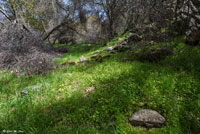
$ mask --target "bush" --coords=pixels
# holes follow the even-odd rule
[[[16,72],[20,72],[25,70],[29,72],[36,72],[38,73],[48,69],[52,66],[51,65],[49,61],[54,57],[59,55],[55,53],[54,53],[52,49],[48,46],[36,35],[32,33],[25,29],[22,25],[16,24],[9,24],[3,28],[0,32],[0,68],[3,68],[15,70]]]

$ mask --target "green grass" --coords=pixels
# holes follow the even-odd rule
[[[200,125],[197,120],[200,116],[200,70],[198,70],[200,66],[200,58],[199,47],[189,47],[176,41],[172,43],[162,44],[152,47],[166,46],[171,46],[180,50],[175,56],[168,57],[167,59],[158,63],[142,62],[136,60],[131,62],[126,62],[121,59],[126,58],[133,56],[132,52],[113,54],[111,58],[107,59],[102,62],[97,62],[93,61],[89,63],[76,65],[68,65],[57,70],[51,71],[44,75],[36,75],[31,77],[23,76],[17,76],[7,71],[0,71],[0,133],[4,130],[22,130],[26,134],[150,134],[195,134],[199,133]],[[144,128],[131,126],[128,121],[132,114],[142,108],[148,108],[156,110],[162,114],[167,120],[165,127],[160,129],[153,129],[147,130]],[[71,51],[61,58],[55,59],[62,63],[69,61],[78,61],[81,56],[89,57],[97,50],[102,50],[106,48],[99,45],[87,44],[78,44],[69,46]],[[43,84],[39,91],[31,91],[27,96],[23,96],[19,93],[26,87],[39,84]],[[86,95],[85,91],[90,87],[96,88],[95,90]],[[112,41],[109,45],[113,45]]]

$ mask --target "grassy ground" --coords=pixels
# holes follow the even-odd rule
[[[129,52],[114,54],[109,58],[101,62],[97,62],[93,61],[89,63],[74,65],[68,65],[56,70],[51,71],[44,75],[28,77],[24,76],[17,76],[6,71],[0,71],[0,134],[7,130],[11,130],[14,134],[14,130],[20,130],[27,134],[198,134],[200,131],[200,125],[198,120],[200,117],[200,47],[190,47],[186,46],[180,41],[176,40],[175,42],[156,45],[152,47],[170,46],[177,50],[177,55],[168,57],[166,60],[155,63],[145,62],[138,61],[133,52]],[[144,128],[136,127],[132,127],[128,121],[132,114],[142,108],[148,108],[156,110],[162,114],[167,120],[165,127],[160,129],[152,129],[148,130]],[[84,56],[88,58],[97,50],[102,50],[106,48],[99,45],[85,44],[77,44],[70,47],[71,51],[62,58],[56,59],[61,63],[69,61],[79,61],[80,57]],[[22,96],[20,92],[27,86],[38,85],[42,85],[39,91],[31,90],[28,95]],[[125,61],[122,59],[132,57],[134,61]],[[142,49],[136,48],[133,50],[142,53]],[[111,45],[115,44],[115,41],[108,44]],[[87,92],[92,89],[92,92]]]

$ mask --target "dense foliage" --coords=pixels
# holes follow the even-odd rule
[[[106,41],[112,39],[114,36],[131,31],[138,34],[148,40],[168,41],[175,36],[184,35],[192,35],[192,40],[196,40],[199,35],[199,29],[200,23],[199,12],[200,2],[195,0],[166,0],[162,1],[154,0],[149,1],[145,0],[70,0],[1,0],[0,10],[0,14],[4,16],[1,22],[3,26],[8,21],[15,21],[22,24],[31,31],[37,31],[37,34],[41,35],[43,39],[48,41],[53,44],[57,41],[65,42],[66,43],[78,41],[78,39],[82,37],[86,41]],[[95,23],[99,25],[92,30],[90,30],[94,24],[89,23],[91,16],[95,16]],[[193,32],[198,33],[194,38]]]

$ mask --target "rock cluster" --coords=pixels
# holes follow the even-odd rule
[[[128,35],[125,39],[119,38],[118,40],[118,44],[115,45],[107,48],[102,51],[107,52],[113,52],[111,53],[116,52],[123,52],[131,49],[131,45],[134,43],[138,42],[142,40],[140,36],[136,34],[131,33],[131,34]]]
[[[131,49],[131,47],[127,44],[128,43],[124,41],[120,43],[113,46],[107,48],[102,51],[104,52],[123,52]]]

